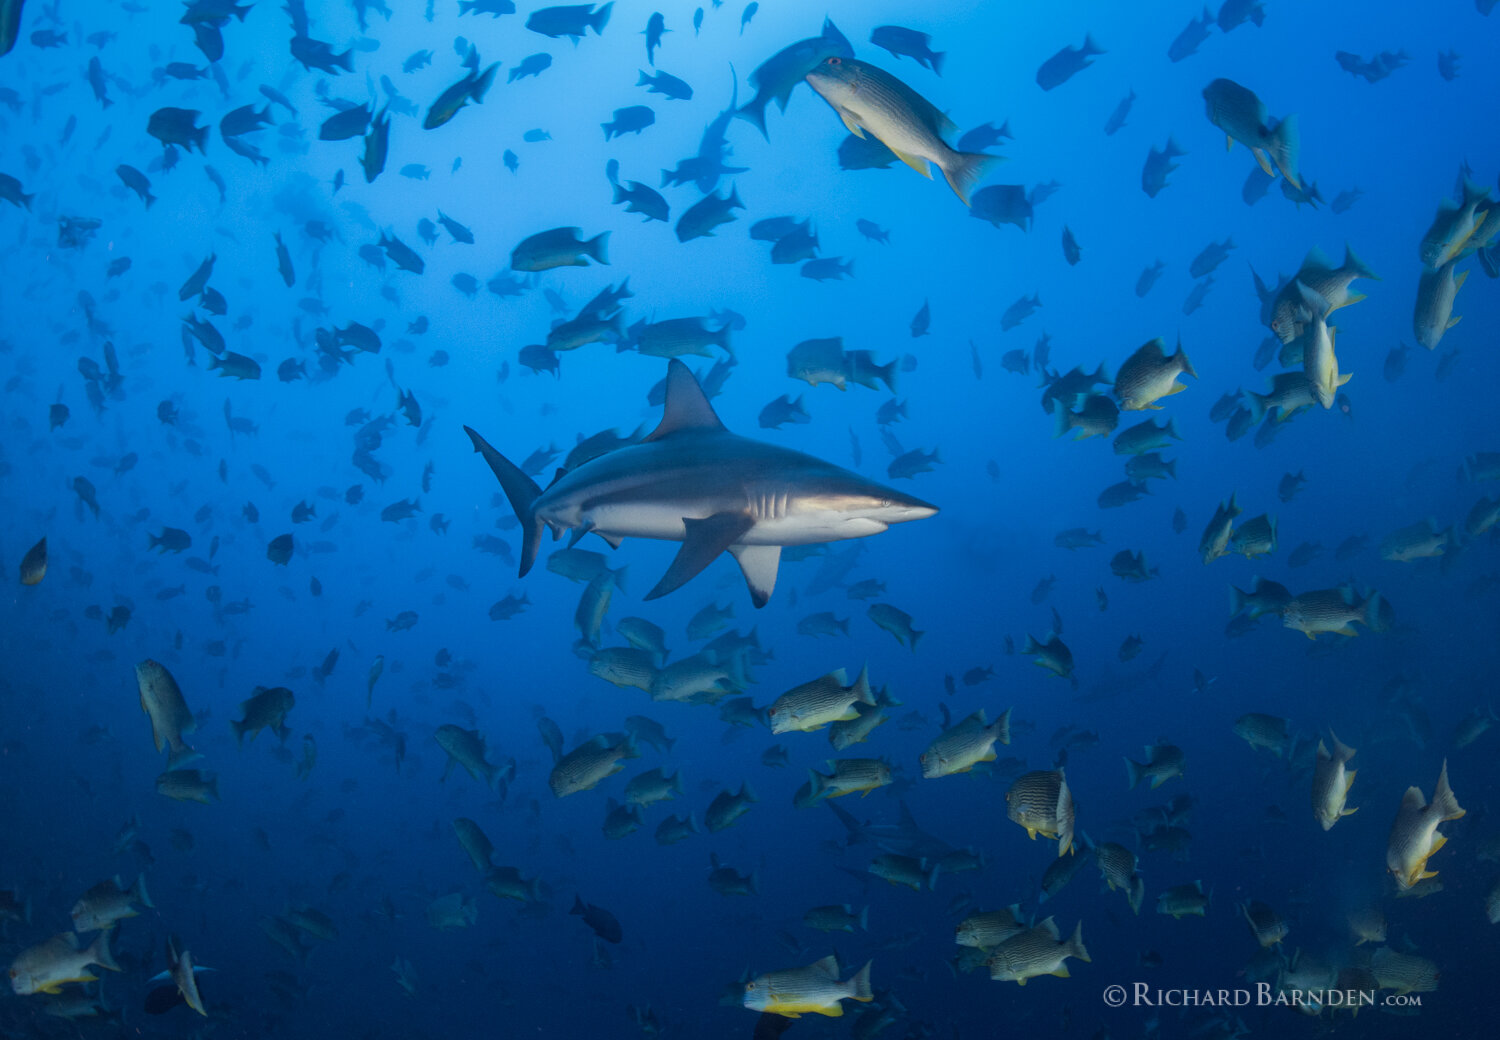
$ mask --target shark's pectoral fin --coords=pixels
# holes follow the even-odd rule
[[[756,608],[762,607],[767,603],[774,588],[778,572],[781,547],[773,545],[734,545],[728,550],[739,564]]]
[[[619,535],[607,534],[601,531],[596,530],[592,531],[609,544],[612,549],[618,549],[622,543],[623,539]]]
[[[651,601],[672,592],[697,575],[717,557],[737,542],[755,523],[751,517],[742,513],[720,513],[703,519],[685,518],[686,536],[682,546],[671,565],[657,584],[644,598]]]

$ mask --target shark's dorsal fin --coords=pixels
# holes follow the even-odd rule
[[[664,413],[660,425],[642,442],[653,442],[685,429],[720,430],[725,429],[691,371],[679,359],[670,360],[666,383]]]

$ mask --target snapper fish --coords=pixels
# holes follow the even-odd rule
[[[840,1018],[844,1013],[841,1001],[847,999],[868,1003],[874,999],[869,977],[871,962],[867,962],[850,980],[839,981],[840,968],[836,956],[830,955],[807,967],[768,973],[755,978],[745,984],[743,1006],[751,1010],[794,1018],[810,1013]]]
[[[851,134],[863,138],[867,132],[889,148],[901,161],[930,179],[929,161],[941,169],[950,187],[967,207],[973,185],[999,157],[980,153],[960,152],[948,145],[942,135],[956,129],[956,125],[932,104],[901,81],[877,67],[853,58],[832,54],[805,76],[808,83],[831,105]]]

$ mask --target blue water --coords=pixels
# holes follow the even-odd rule
[[[306,71],[290,57],[291,20],[265,1],[223,27],[222,81],[153,78],[170,61],[208,65],[176,7],[29,1],[0,70],[0,169],[35,200],[0,209],[0,375],[5,384],[0,555],[11,569],[45,535],[51,564],[41,585],[12,584],[0,622],[0,883],[32,903],[31,919],[0,924],[0,957],[67,931],[72,903],[100,879],[145,873],[155,904],[112,936],[123,973],[102,973],[110,1020],[82,1021],[84,1036],[631,1036],[642,1030],[627,1008],[651,1008],[664,1036],[751,1035],[757,1018],[718,999],[737,978],[838,956],[846,976],[869,958],[888,1036],[1189,1036],[1208,1013],[1105,1007],[1104,986],[1237,987],[1257,947],[1236,904],[1261,899],[1288,921],[1285,955],[1354,964],[1344,911],[1377,901],[1394,947],[1433,959],[1443,976],[1414,1019],[1371,1011],[1336,1026],[1366,1036],[1483,1036],[1496,960],[1483,904],[1500,868],[1480,856],[1496,791],[1493,732],[1459,748],[1454,726],[1493,698],[1497,673],[1496,540],[1459,535],[1442,560],[1384,561],[1381,539],[1426,517],[1455,530],[1493,485],[1466,479],[1465,458],[1500,449],[1494,421],[1496,286],[1472,256],[1451,329],[1432,353],[1413,345],[1420,240],[1465,163],[1480,186],[1495,184],[1495,24],[1471,4],[1265,3],[1264,24],[1212,30],[1195,54],[1173,63],[1166,52],[1197,4],[764,3],[740,33],[741,8],[709,8],[695,35],[692,4],[618,2],[602,35],[552,40],[523,27],[529,13],[461,16],[452,0],[371,10],[312,5],[310,35],[351,56],[352,75]],[[604,430],[654,426],[664,361],[596,343],[562,356],[559,377],[525,369],[518,352],[628,274],[624,323],[736,311],[735,368],[714,405],[730,430],[811,453],[939,505],[942,512],[868,539],[843,585],[875,577],[924,634],[911,651],[874,626],[842,587],[807,593],[825,557],[785,561],[771,603],[757,612],[727,558],[663,600],[641,601],[677,547],[633,539],[611,555],[630,572],[604,627],[633,614],[662,625],[675,659],[691,654],[686,621],[712,600],[772,653],[744,692],[759,705],[828,670],[864,666],[903,703],[854,755],[886,756],[899,783],[837,804],[864,820],[895,823],[902,800],[924,830],[987,861],[918,893],[863,874],[872,857],[825,808],[793,809],[792,792],[833,753],[823,735],[726,726],[712,707],[660,704],[592,677],[575,650],[578,585],[474,548],[488,534],[521,551],[511,511],[460,427],[469,424],[512,459]],[[740,219],[692,242],[613,205],[604,167],[655,187],[768,56],[819,31],[826,12],[863,59],[899,77],[965,129],[1007,119],[1014,135],[984,184],[1059,185],[1026,230],[974,219],[948,188],[905,169],[841,171],[839,118],[804,85],[761,134],[738,118],[727,129]],[[1138,917],[1089,864],[1038,915],[1083,928],[1092,961],[1021,987],[950,971],[953,927],[968,911],[1036,903],[1037,883],[1058,848],[1006,820],[1004,795],[1019,766],[923,781],[916,758],[951,716],[1013,708],[1014,739],[998,753],[1049,770],[1060,726],[1096,730],[1100,743],[1066,756],[1081,832],[1136,848],[1135,813],[1191,794],[1191,853],[1139,852],[1147,899]],[[1381,278],[1335,317],[1340,370],[1354,373],[1338,409],[1304,411],[1262,449],[1207,417],[1221,394],[1268,385],[1251,360],[1265,336],[1250,269],[1273,284],[1316,245],[1337,263],[1347,242]],[[1095,497],[1124,475],[1106,440],[1054,439],[1037,380],[1000,364],[1047,335],[1053,370],[1118,365],[1153,336],[1184,345],[1200,376],[1150,416],[1175,420],[1177,473],[1135,504],[1101,510]],[[1254,89],[1273,117],[1300,115],[1302,172],[1322,204],[1240,196],[1255,161],[1205,119],[1201,89],[1220,76]],[[1307,640],[1272,617],[1231,638],[1227,588],[1261,576],[1301,593],[1351,581],[1394,611],[1387,630]],[[901,365],[899,447],[941,451],[933,472],[895,479],[874,416],[886,392],[794,382],[784,359],[798,341],[833,336]],[[133,668],[148,657],[170,667],[200,725],[190,736],[222,798],[209,806],[165,799]],[[1232,727],[1248,711],[1287,716],[1296,732],[1358,747],[1351,815],[1325,834],[1308,811],[1309,769],[1251,749]],[[1386,831],[1407,786],[1430,795],[1443,759],[1467,818],[1444,824],[1437,895],[1397,899],[1384,867]],[[644,713],[675,737],[588,793],[555,799],[537,717],[557,722],[568,749]],[[549,270],[506,299],[485,290],[522,238],[562,225],[611,234],[608,265]],[[328,97],[385,105],[384,74],[418,114],[393,113],[385,172],[366,184],[359,140],[318,141]],[[813,219],[824,255],[854,260],[852,278],[818,283],[770,260],[749,224],[781,214]],[[1280,544],[1269,558],[1200,561],[1197,535],[1231,492],[1245,512],[1277,517]],[[171,933],[204,965],[209,1024],[182,1006],[156,1018],[141,1008]],[[653,766],[682,771],[684,791],[619,842],[600,833],[606,800]],[[496,899],[453,836],[455,817],[478,821],[504,864],[542,880],[540,905]],[[735,826],[664,848],[651,835],[669,812],[702,815],[716,792],[746,782],[761,799]],[[445,761],[432,733],[449,722],[482,732],[492,761],[516,760],[505,800]],[[472,47],[500,70],[488,96],[434,131],[420,123]],[[265,938],[260,921],[295,905],[325,911],[340,931],[300,963]],[[283,685],[297,695],[284,742],[267,732],[237,748],[229,723],[254,687]],[[298,107],[250,136],[265,166],[231,152],[216,125],[233,108],[265,105],[264,83]],[[198,110],[209,141],[168,168],[146,122],[162,106]],[[1188,769],[1156,791],[1125,791],[1121,760],[1160,740],[1183,748]],[[231,351],[259,361],[258,381],[222,379],[181,332],[186,314],[213,321]],[[655,63],[694,87],[687,102],[637,89],[647,16],[659,8],[669,29]],[[894,22],[927,32],[946,57],[941,76],[869,44],[870,29]],[[1076,687],[1005,649],[1053,630],[1055,607],[1075,659]],[[1036,67],[1088,33],[1106,53],[1054,91],[1037,87]],[[374,327],[384,347],[320,369],[315,329]],[[829,902],[869,906],[870,932],[828,938],[801,925],[805,910]],[[39,996],[0,1000],[0,1033],[64,1036]],[[1236,243],[1197,312],[1184,315],[1193,256],[1229,236]],[[376,452],[382,481],[355,467],[353,409],[395,417]],[[1155,914],[1158,893],[1199,878],[1214,894],[1205,920]],[[1240,1010],[1257,1035],[1314,1036],[1327,1024],[1282,1008]],[[474,927],[439,933],[424,918],[430,901],[457,890],[478,900]],[[1373,84],[1340,68],[1336,52],[1405,51],[1411,62]],[[387,233],[418,250],[426,271],[378,270],[357,254]],[[228,313],[214,318],[175,293],[208,255]],[[601,963],[573,896],[614,912],[625,935]],[[1140,190],[1141,164],[1171,137],[1186,154],[1157,198]],[[706,885],[710,854],[759,880],[758,896],[722,897]],[[803,395],[811,423],[761,431],[759,410],[780,394]],[[119,382],[91,405],[79,359],[105,366],[106,340],[118,355]],[[1140,549],[1160,576],[1130,585],[1109,573],[1111,555]],[[656,125],[606,143],[598,124],[645,103]],[[797,621],[822,610],[850,620],[848,637],[799,636]],[[440,211],[473,230],[473,246],[417,233]],[[1068,552],[1052,536],[1072,526],[1103,531],[1105,545]],[[148,210],[114,173],[124,163],[146,173],[156,200]],[[804,1016],[794,1036],[848,1036],[849,1022]],[[1001,331],[1004,309],[1035,293],[1043,306],[1016,329]],[[524,590],[531,605],[513,620],[490,621],[490,604]],[[100,222],[80,248],[59,243],[63,217]],[[505,82],[512,67],[538,51],[554,60],[538,77]],[[181,555],[147,549],[166,526],[192,535]],[[1129,90],[1138,95],[1123,130],[1106,137],[1104,123]],[[692,184],[662,190],[676,218],[702,195]],[[267,560],[270,540],[291,531],[297,548],[285,567]],[[944,679],[984,665],[994,679],[946,692]],[[273,233],[288,244],[296,285],[279,277]],[[374,718],[405,735],[402,758],[370,728]],[[420,498],[415,518],[382,523],[384,507]],[[419,428],[395,409],[399,386],[421,404]],[[1135,279],[1158,259],[1167,269],[1143,299]],[[1277,481],[1300,469],[1308,483],[1284,504]],[[1382,376],[1387,354],[1412,346],[1400,378]],[[74,494],[76,476],[97,487],[98,517]],[[105,72],[106,108],[86,79],[93,56]],[[1083,247],[1077,267],[1062,260],[1064,224]],[[1438,76],[1438,52],[1462,54],[1456,80]],[[309,777],[296,776],[305,734],[318,748]],[[861,217],[890,231],[889,246],[859,235]],[[1306,567],[1287,563],[1302,542],[1324,547]],[[302,359],[310,379],[278,380],[286,359]],[[411,962],[415,993],[397,985],[395,958]],[[386,665],[366,707],[367,673],[378,654]],[[1370,540],[1347,560],[1333,550],[1353,534]],[[124,604],[129,623],[111,634],[102,617]],[[1128,664],[1116,652],[1131,633],[1145,646]],[[404,74],[402,61],[425,47],[432,64]],[[909,335],[926,299],[932,334]],[[779,742],[791,766],[760,762]]]

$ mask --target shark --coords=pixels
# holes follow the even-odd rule
[[[831,801],[824,801],[847,830],[845,845],[872,844],[883,852],[937,860],[955,850],[953,846],[922,830],[915,820],[906,803],[903,799],[899,804],[899,820],[896,824],[864,822]],[[856,876],[862,876],[864,872],[856,872]]]
[[[939,508],[811,455],[739,436],[724,427],[692,372],[677,358],[669,363],[662,420],[649,436],[559,473],[545,491],[469,426],[463,428],[498,480],[524,532],[518,572],[524,577],[534,565],[544,529],[551,529],[555,541],[565,531],[574,531],[573,542],[592,532],[617,549],[623,538],[636,537],[683,543],[663,577],[644,598],[651,601],[680,588],[726,551],[737,561],[757,609],[768,602],[776,582],[782,548],[865,537],[886,531],[890,525],[934,516]]]

